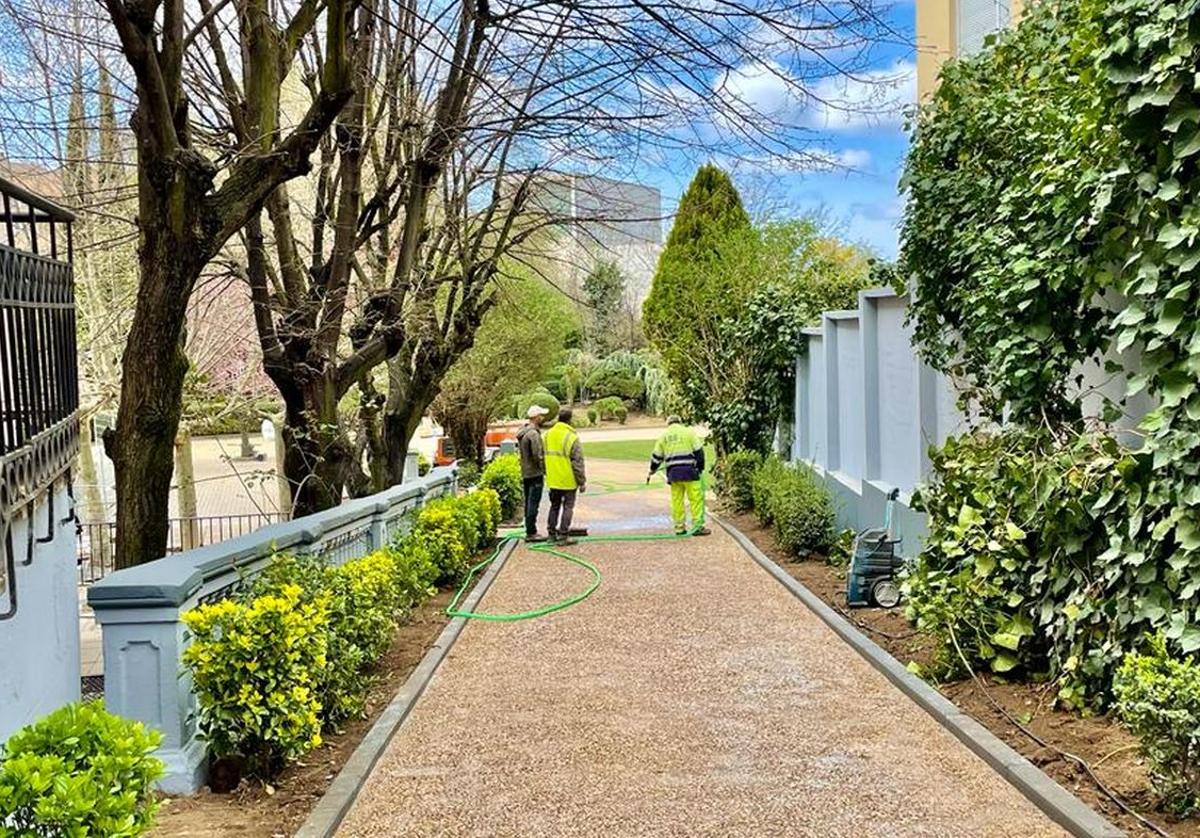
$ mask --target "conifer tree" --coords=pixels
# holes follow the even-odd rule
[[[751,233],[751,224],[740,197],[729,175],[715,165],[706,164],[700,167],[683,196],[665,246],[660,256],[649,295],[643,307],[643,324],[647,338],[659,352],[671,377],[681,383],[688,379],[698,342],[704,339],[703,320],[718,317],[729,305],[736,305],[739,298],[724,292],[722,271],[704,271],[703,265],[717,263],[721,246],[740,230]]]

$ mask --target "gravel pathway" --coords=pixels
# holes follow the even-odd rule
[[[710,538],[646,544],[583,544],[575,549],[602,569],[603,585],[587,602],[547,617],[514,624],[473,623],[468,626],[374,770],[338,834],[344,836],[676,836],[721,835],[871,836],[924,835],[1036,836],[1064,834],[1024,798],[892,686],[717,529]],[[562,597],[586,584],[587,572],[549,556],[520,550],[513,555],[482,603],[487,611],[523,610]],[[596,533],[630,520],[664,528],[662,491],[586,498],[577,517]]]

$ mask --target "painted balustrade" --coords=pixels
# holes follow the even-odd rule
[[[194,607],[229,595],[259,572],[278,551],[322,556],[341,564],[386,545],[407,530],[414,512],[430,499],[456,491],[456,468],[436,468],[423,478],[416,477],[416,457],[412,456],[407,481],[384,492],[350,501],[320,513],[264,527],[241,537],[168,556],[153,562],[112,573],[88,589],[88,600],[103,631],[105,705],[110,712],[141,721],[162,732],[164,739],[159,754],[168,768],[160,786],[165,792],[191,795],[204,783],[206,766],[204,745],[196,737],[195,702],[190,678],[181,666],[181,656],[189,641],[180,615]]]

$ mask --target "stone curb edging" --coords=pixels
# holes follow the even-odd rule
[[[1096,836],[1100,838],[1115,838],[1126,835],[1057,783],[931,686],[910,672],[886,651],[860,632],[822,600],[783,570],[732,524],[717,518],[721,525],[754,561],[781,584],[877,670],[1000,775],[1020,791],[1049,818],[1075,836]]]
[[[433,676],[466,625],[466,618],[456,617],[451,619],[392,700],[366,734],[296,834],[294,838],[331,838],[349,811],[374,766],[423,693]],[[474,610],[518,544],[514,538],[505,546],[460,607],[467,611]]]

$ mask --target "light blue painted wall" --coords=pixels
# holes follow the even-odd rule
[[[836,389],[834,395],[836,399],[837,431],[836,457],[831,464],[835,470],[848,476],[859,478],[865,474],[865,432],[863,358],[858,318],[831,319],[835,339]]]
[[[30,520],[28,508],[13,520],[12,541],[16,554],[15,579],[9,579],[8,590],[0,596],[0,612],[7,610],[14,587],[18,598],[15,617],[0,622],[0,742],[25,725],[80,697],[80,648],[75,533],[74,523],[60,524],[70,506],[64,485],[60,480],[54,502],[53,541],[40,545],[35,539],[46,536],[49,507],[45,494],[32,509],[35,541],[32,562],[25,567]]]
[[[878,427],[879,447],[879,472],[870,476],[909,493],[920,477],[920,414],[918,381],[919,363],[911,348],[911,328],[904,324],[905,314],[904,302],[896,297],[871,299],[866,303],[875,307],[877,329],[876,352],[878,399],[879,407],[873,418]]]

